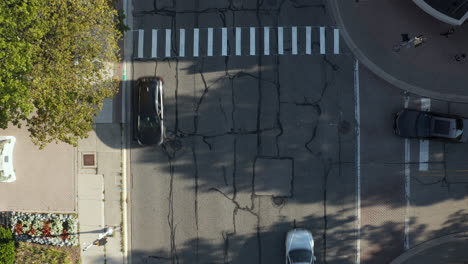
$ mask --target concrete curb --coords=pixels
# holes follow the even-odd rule
[[[404,253],[391,262],[389,263],[392,264],[399,264],[404,263],[410,259],[414,256],[426,250],[446,243],[453,242],[464,242],[468,241],[468,234],[464,232],[460,232],[462,233],[457,233],[448,235],[424,242],[409,250]]]
[[[448,94],[431,91],[418,86],[413,85],[403,81],[391,75],[370,60],[363,52],[355,43],[349,34],[342,19],[339,8],[339,0],[330,0],[328,5],[335,20],[337,25],[341,32],[341,35],[352,52],[356,56],[358,60],[362,63],[370,70],[375,74],[388,82],[393,85],[405,91],[422,96],[439,100],[454,102],[464,103],[468,103],[468,96],[459,95],[455,94]]]
[[[131,208],[128,196],[130,193],[127,187],[131,180],[127,177],[130,175],[130,164],[129,155],[127,155],[127,150],[130,149],[128,127],[128,114],[127,109],[129,102],[128,98],[129,94],[127,92],[130,87],[127,77],[127,74],[132,75],[132,66],[131,53],[133,49],[133,12],[132,0],[122,0],[124,15],[125,13],[125,23],[131,29],[124,34],[123,51],[122,84],[122,100],[121,133],[122,137],[121,146],[121,161],[122,165],[121,169],[122,175],[122,234],[124,263],[132,263],[131,258],[131,250],[129,255],[129,249],[131,246],[131,238],[129,235],[129,230],[131,230]]]

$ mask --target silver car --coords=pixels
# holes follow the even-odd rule
[[[313,237],[311,232],[305,229],[295,228],[287,233],[286,240],[286,264],[313,264],[316,259],[314,255],[314,242]]]

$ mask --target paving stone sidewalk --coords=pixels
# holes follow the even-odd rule
[[[121,125],[118,123],[107,123],[96,123],[94,129],[90,134],[88,138],[80,141],[78,148],[78,169],[77,173],[78,195],[78,208],[80,227],[80,240],[82,249],[97,239],[100,234],[104,233],[106,227],[113,227],[115,231],[112,237],[107,238],[107,244],[100,246],[92,246],[86,251],[81,251],[82,264],[113,263],[124,263],[124,257],[122,249],[121,222],[122,224],[121,203]],[[99,122],[105,122],[104,118]],[[108,108],[103,111],[109,111]]]

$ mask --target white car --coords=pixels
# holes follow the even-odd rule
[[[287,233],[286,240],[286,264],[313,264],[316,259],[314,255],[314,242],[313,237],[311,232],[305,229],[295,228]]]
[[[12,136],[0,136],[0,182],[14,182],[16,179],[16,177],[13,165],[13,154],[14,146],[16,142],[16,138]]]

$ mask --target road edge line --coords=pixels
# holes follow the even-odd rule
[[[361,242],[360,240],[361,232],[361,179],[360,162],[361,164],[360,151],[360,102],[359,69],[359,63],[358,59],[355,59],[354,72],[354,86],[355,114],[355,118],[356,126],[355,124],[356,140],[356,157],[355,161],[356,171],[356,263],[360,264]]]

